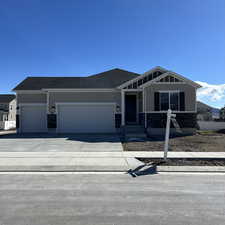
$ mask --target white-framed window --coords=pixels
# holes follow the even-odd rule
[[[180,91],[160,91],[159,96],[159,103],[160,111],[168,111],[166,110],[170,109],[174,111],[179,111],[180,109],[180,104],[179,106],[180,98]]]

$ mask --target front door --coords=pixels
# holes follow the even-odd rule
[[[126,124],[132,124],[137,122],[137,96],[135,95],[125,95],[125,118]]]

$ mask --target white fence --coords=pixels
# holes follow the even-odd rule
[[[225,122],[221,122],[209,121],[198,121],[198,124],[200,128],[200,130],[215,130],[213,131],[218,130],[225,129]]]
[[[2,122],[1,120],[0,125],[0,129],[8,130],[11,129],[15,129],[16,127],[16,121],[6,121]]]

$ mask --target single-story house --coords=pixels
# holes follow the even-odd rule
[[[13,94],[0,94],[0,129],[5,129],[5,123],[9,121],[12,122],[14,122],[13,123],[15,127],[16,115],[16,96]]]
[[[156,67],[142,74],[139,74],[120,69],[114,69],[97,74],[85,77],[28,77],[19,84],[12,90],[16,92],[17,100],[17,131],[22,133],[33,132],[74,133],[113,133],[121,131],[124,127],[131,126],[141,126],[151,134],[162,132],[165,127],[166,119],[166,113],[169,108],[176,114],[177,120],[181,128],[188,132],[195,132],[197,107],[196,106],[196,90],[200,85],[176,73],[160,67]]]

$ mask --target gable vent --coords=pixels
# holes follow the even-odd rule
[[[156,82],[170,83],[183,82],[182,80],[178,79],[173,76],[167,76],[163,78]]]
[[[143,77],[141,76],[139,77],[141,78],[125,87],[123,88],[126,89],[136,89],[140,86],[156,78],[161,75],[162,75],[163,72],[159,71],[155,71],[155,72],[149,74]]]

